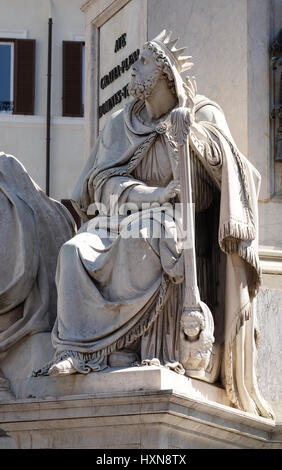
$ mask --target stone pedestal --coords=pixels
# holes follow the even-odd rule
[[[281,421],[281,410],[272,402],[277,421],[261,418],[232,408],[223,388],[194,379],[189,379],[163,367],[147,366],[118,369],[107,369],[103,372],[93,372],[87,375],[76,374],[64,377],[31,377],[32,371],[51,360],[53,352],[50,340],[50,334],[42,333],[30,337],[20,343],[1,361],[2,371],[9,381],[10,389],[0,392],[0,448],[38,449],[43,448],[84,448],[111,449],[134,448],[138,449],[259,448],[282,448]]]
[[[18,393],[29,397],[10,401],[2,402],[0,409],[0,426],[10,438],[9,443],[14,442],[15,448],[28,449],[47,448],[51,449],[80,448],[105,449],[125,448],[148,449],[257,448],[282,448],[281,427],[270,420],[253,416],[219,403],[224,401],[224,391],[220,388],[188,379],[164,368],[146,366],[141,368],[134,368],[102,373],[92,373],[87,376],[75,375],[67,377],[40,377],[27,379],[16,389]],[[213,395],[214,400],[209,399]]]

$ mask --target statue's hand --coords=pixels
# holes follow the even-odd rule
[[[173,180],[164,188],[163,189],[160,194],[160,204],[163,204],[167,202],[171,199],[180,194],[180,184],[178,180]]]

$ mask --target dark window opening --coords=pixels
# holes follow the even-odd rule
[[[76,117],[83,117],[84,113],[84,42],[78,41],[63,41],[63,95],[62,100],[63,110],[62,112],[63,116]]]

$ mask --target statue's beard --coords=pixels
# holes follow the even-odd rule
[[[150,77],[143,80],[140,80],[136,78],[132,78],[128,88],[130,95],[134,97],[139,99],[144,100],[150,96],[158,81],[160,77],[160,75],[159,71],[155,71],[157,72]]]

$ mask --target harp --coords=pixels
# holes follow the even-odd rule
[[[197,280],[196,248],[195,239],[195,230],[194,203],[192,196],[191,166],[189,146],[189,138],[190,118],[192,111],[186,107],[179,107],[174,110],[171,115],[171,132],[174,140],[178,148],[179,158],[180,192],[182,225],[183,229],[183,238],[184,270],[185,274],[183,302],[183,312],[181,317],[180,338],[180,361],[184,366],[188,375],[192,377],[198,377],[205,376],[205,372],[209,364],[213,347],[214,337],[214,325],[213,316],[208,305],[201,300]]]

